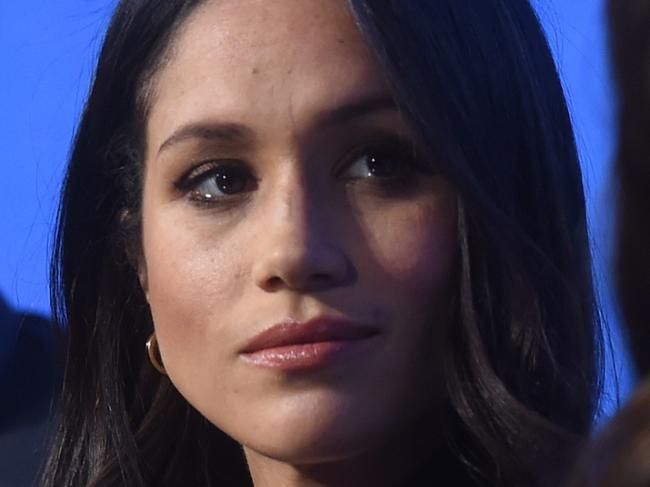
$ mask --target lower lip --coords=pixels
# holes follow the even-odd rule
[[[254,365],[262,367],[289,371],[321,367],[340,362],[347,359],[360,356],[372,341],[372,337],[363,340],[343,341],[331,341],[285,346],[261,350],[251,353],[245,353],[241,355],[243,359]]]

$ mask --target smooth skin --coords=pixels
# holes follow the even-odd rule
[[[456,262],[456,195],[448,183],[416,157],[417,143],[394,105],[379,67],[342,0],[222,0],[207,2],[193,12],[178,31],[167,60],[155,76],[149,100],[142,217],[143,245],[140,279],[150,305],[163,363],[173,384],[200,413],[243,446],[255,487],[397,485],[419,460],[415,442],[418,421],[433,409],[442,392],[441,365],[449,323],[449,292]],[[289,319],[303,322],[320,316],[341,317],[376,327],[381,331],[364,353],[299,373],[259,367],[243,360],[239,352],[252,337],[274,324]]]

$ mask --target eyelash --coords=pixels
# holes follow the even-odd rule
[[[352,181],[357,179],[368,180],[374,184],[378,184],[385,189],[398,188],[405,189],[410,183],[414,183],[418,175],[426,173],[433,173],[433,168],[429,167],[424,160],[418,153],[413,143],[397,138],[385,138],[377,142],[364,145],[352,151],[349,156],[345,157],[343,167],[335,171],[335,175],[345,180]],[[392,161],[392,165],[389,163],[390,169],[396,171],[394,175],[383,176],[377,175],[377,170],[368,172],[363,176],[350,177],[346,178],[342,174],[350,170],[357,161],[365,156],[371,162],[381,165],[382,159]]]
[[[383,194],[400,194],[411,189],[416,182],[419,174],[434,172],[417,153],[413,143],[394,137],[388,138],[384,137],[379,141],[367,143],[349,152],[334,169],[331,174],[347,184],[361,183],[375,187]],[[246,163],[238,160],[227,159],[225,160],[210,160],[199,163],[179,179],[175,185],[178,191],[184,194],[196,205],[209,207],[226,207],[247,197],[257,186],[259,181]],[[226,178],[228,173],[244,178],[242,189],[232,193],[210,197],[206,191],[199,191],[200,186],[218,177]],[[377,169],[367,171],[365,175],[349,176],[344,174],[364,157],[381,165],[381,158],[396,161],[388,169],[396,173],[382,176],[377,174]],[[223,194],[222,188],[216,187]]]
[[[228,159],[224,160],[210,160],[201,162],[182,177],[175,185],[178,191],[187,195],[192,202],[199,205],[210,206],[222,205],[240,199],[252,189],[251,185],[257,185],[258,181],[254,176],[251,170],[245,164],[238,160]],[[203,184],[220,175],[224,177],[227,172],[235,173],[246,178],[246,192],[238,192],[224,196],[208,197],[205,191],[201,192],[198,188]]]

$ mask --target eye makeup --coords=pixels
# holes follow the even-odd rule
[[[258,181],[253,172],[245,162],[234,159],[212,159],[198,163],[181,177],[174,185],[179,192],[186,195],[189,200],[197,204],[211,206],[240,199],[244,195],[255,190],[258,185]]]
[[[332,157],[332,169],[329,174],[334,183],[340,183],[349,191],[360,191],[371,190],[371,194],[383,197],[394,197],[407,196],[409,192],[416,189],[424,176],[436,174],[435,168],[419,154],[413,142],[396,134],[376,133],[371,136],[355,136],[356,140],[367,139],[346,151],[342,157]],[[233,205],[251,196],[258,188],[261,182],[253,166],[244,160],[235,158],[210,158],[193,164],[174,184],[174,188],[191,202],[203,207],[214,207],[222,205]],[[270,170],[261,167],[259,171]]]

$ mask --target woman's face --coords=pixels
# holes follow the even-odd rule
[[[167,61],[156,75],[147,127],[143,207],[143,260],[139,275],[151,308],[164,367],[181,394],[211,422],[245,446],[246,452],[300,465],[344,457],[370,450],[402,431],[430,409],[441,389],[440,372],[448,319],[450,277],[455,261],[455,195],[442,177],[421,171],[411,132],[393,104],[388,87],[343,2],[328,0],[224,0],[204,3],[183,23]],[[250,345],[255,336],[279,323],[274,330],[293,344],[282,347],[266,339]],[[296,331],[301,337],[284,335]]]

